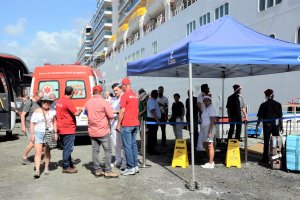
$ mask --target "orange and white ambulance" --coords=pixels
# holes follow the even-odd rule
[[[31,96],[39,90],[43,92],[45,96],[47,96],[53,93],[56,97],[58,99],[64,95],[64,90],[66,86],[72,86],[74,89],[74,94],[71,100],[77,108],[83,108],[86,102],[92,95],[92,88],[96,85],[102,85],[104,90],[104,81],[101,72],[92,68],[89,66],[84,66],[76,64],[64,64],[54,65],[46,64],[42,66],[35,67],[34,72],[32,78],[32,82],[30,92]],[[76,133],[80,135],[83,134],[84,136],[87,132],[87,116],[81,113],[81,115],[76,117],[76,124],[77,126]]]

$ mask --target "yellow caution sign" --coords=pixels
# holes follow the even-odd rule
[[[240,151],[239,144],[239,140],[235,139],[229,139],[228,144],[226,156],[226,167],[230,167],[235,166],[233,167],[241,168]]]
[[[190,165],[189,164],[187,150],[186,140],[182,139],[176,139],[175,147],[173,157],[172,163],[172,167],[180,167],[185,168]]]

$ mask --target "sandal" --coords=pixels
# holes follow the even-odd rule
[[[40,172],[38,171],[36,171],[34,175],[34,178],[37,179],[40,177]]]

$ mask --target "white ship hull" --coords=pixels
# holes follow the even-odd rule
[[[106,59],[105,63],[97,67],[104,73],[107,89],[115,82],[120,82],[122,78],[126,76],[126,65],[129,57],[147,57],[154,54],[154,44],[156,41],[158,53],[185,37],[187,33],[187,24],[195,20],[197,29],[199,26],[199,17],[209,12],[211,13],[211,21],[213,21],[215,8],[225,3],[223,0],[216,0],[212,1],[208,0],[197,1],[197,2],[183,10],[150,32],[145,32],[145,36],[136,41],[119,52],[114,52],[112,57]],[[269,35],[274,34],[276,38],[295,43],[297,36],[297,31],[300,25],[299,21],[300,17],[300,1],[294,0],[290,0],[282,1],[279,5],[269,8],[262,12],[258,12],[258,1],[251,1],[233,0],[225,2],[229,2],[229,15],[236,19],[247,26],[263,34]],[[283,103],[290,101],[293,98],[300,96],[300,92],[297,90],[300,84],[299,76],[300,72],[289,72],[280,74],[230,79],[225,79],[225,106],[228,97],[233,91],[232,86],[239,83],[243,88],[243,96],[251,114],[257,112],[259,106],[264,100],[264,95],[263,91],[269,88],[274,89],[275,99]],[[131,77],[133,88],[136,90],[143,88],[148,92],[156,88],[161,85],[165,87],[165,95],[170,98],[170,102],[173,102],[173,94],[178,92],[181,96],[181,100],[184,104],[187,97],[188,83],[188,79],[184,78],[167,78]],[[217,108],[221,106],[222,84],[222,79],[193,79],[194,93],[197,96],[200,92],[200,85],[204,83],[208,83],[212,92],[214,106]]]

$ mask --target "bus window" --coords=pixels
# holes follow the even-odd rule
[[[69,86],[73,87],[74,91],[74,95],[73,95],[72,99],[82,99],[86,98],[86,89],[84,81],[80,80],[71,80],[73,81],[68,81],[66,82],[66,86]]]
[[[0,93],[7,93],[8,92],[7,89],[6,80],[5,82],[4,74],[0,72]]]
[[[57,99],[59,98],[59,85],[58,81],[40,81],[39,84],[38,90],[42,91],[46,97],[47,96],[48,96],[53,93],[53,95],[54,93]]]

